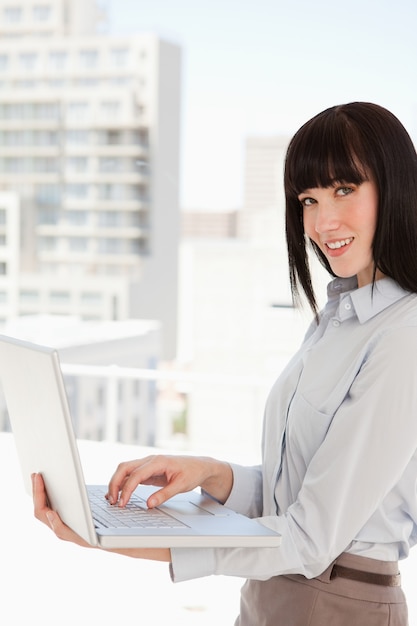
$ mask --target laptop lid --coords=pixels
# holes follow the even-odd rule
[[[256,521],[236,513],[214,501],[210,497],[193,492],[176,496],[159,508],[180,522],[176,528],[140,528],[135,526],[120,528],[105,527],[93,519],[88,492],[81,465],[57,349],[39,345],[0,335],[0,382],[3,389],[26,490],[31,495],[31,474],[36,471],[43,475],[51,507],[58,512],[66,524],[92,545],[100,544],[104,547],[196,547],[277,546],[280,542],[280,536]],[[146,500],[152,488],[140,485],[135,493]]]

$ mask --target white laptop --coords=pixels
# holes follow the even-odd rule
[[[176,496],[157,509],[147,510],[146,500],[155,487],[139,486],[134,493],[134,497],[126,508],[109,505],[104,497],[108,486],[86,486],[84,479],[58,355],[55,349],[0,335],[0,384],[3,389],[26,490],[31,493],[31,473],[40,472],[43,476],[51,505],[60,515],[64,522],[89,543],[107,548],[148,547],[254,547],[279,546],[281,536],[256,521],[236,513],[207,496],[194,491]],[[99,511],[95,511],[97,501],[100,507]]]

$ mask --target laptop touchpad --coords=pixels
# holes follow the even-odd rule
[[[213,513],[198,506],[189,501],[174,500],[172,503],[166,504],[158,508],[167,511],[171,515],[176,513],[182,515],[213,515]]]

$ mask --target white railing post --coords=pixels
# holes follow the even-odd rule
[[[116,365],[112,365],[107,368],[106,383],[106,410],[105,414],[106,418],[105,423],[105,428],[104,439],[109,442],[114,443],[118,441],[118,374],[117,376],[118,368]]]

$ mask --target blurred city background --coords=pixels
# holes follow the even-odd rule
[[[272,383],[302,339],[310,319],[310,311],[293,309],[289,288],[284,231],[283,162],[289,139],[301,124],[325,107],[352,100],[376,101],[396,113],[413,136],[417,120],[415,80],[417,5],[411,0],[353,1],[346,7],[326,0],[201,2],[185,0],[0,0],[0,333],[58,348],[77,436],[94,455],[96,472],[104,466],[104,451],[114,462],[145,449],[207,453],[252,463],[258,461],[264,402]],[[15,463],[6,405],[0,392],[0,427],[4,463]],[[209,623],[215,614],[191,601],[192,622],[183,617],[176,623]],[[324,300],[327,277],[315,266],[319,302]]]

